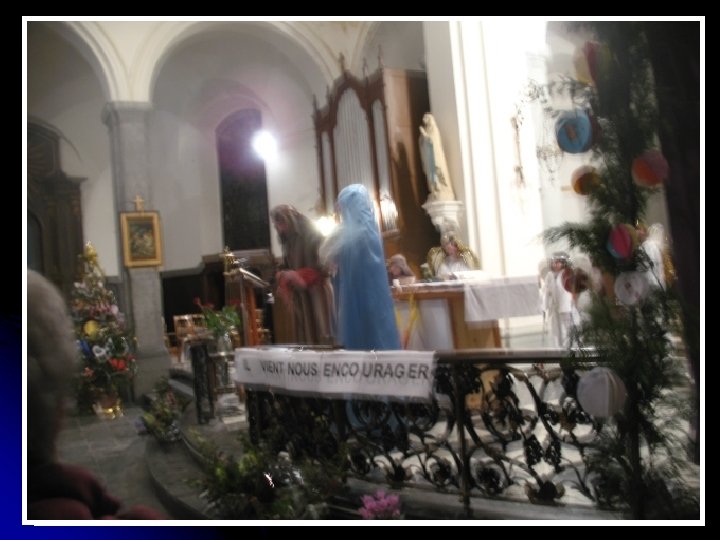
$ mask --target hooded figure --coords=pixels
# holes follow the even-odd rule
[[[302,344],[329,345],[333,343],[334,326],[334,310],[333,291],[327,272],[319,262],[319,248],[324,238],[309,218],[290,205],[278,205],[271,210],[270,215],[279,237],[283,250],[283,269],[277,272],[278,295],[286,304],[293,317],[293,328],[291,341]]]
[[[342,223],[321,249],[321,256],[336,268],[334,285],[338,311],[338,342],[347,350],[390,350],[401,349],[399,334],[397,329],[393,302],[388,282],[383,246],[370,197],[366,188],[358,183],[346,187],[339,193],[336,205]]]

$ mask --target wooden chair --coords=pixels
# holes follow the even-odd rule
[[[175,315],[173,318],[174,334],[173,332],[174,340],[170,340],[171,346],[170,351],[174,349],[180,362],[184,362],[190,360],[186,357],[186,342],[191,339],[203,334],[207,332],[207,327],[205,319],[202,314],[186,314],[184,315]]]

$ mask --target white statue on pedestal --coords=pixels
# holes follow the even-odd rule
[[[428,201],[455,201],[455,196],[442,146],[441,136],[432,113],[425,113],[420,129],[419,146],[423,170],[427,178],[430,192]]]

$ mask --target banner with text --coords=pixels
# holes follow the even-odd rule
[[[354,351],[326,351],[298,350],[278,348],[270,349],[239,348],[235,350],[235,366],[234,381],[255,388],[264,388],[291,393],[312,394],[343,397],[349,394],[360,396],[383,396],[400,399],[431,400],[435,363],[435,352],[415,351],[386,351],[376,352]]]

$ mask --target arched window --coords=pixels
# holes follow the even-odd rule
[[[232,250],[268,248],[270,244],[270,236],[267,188],[265,164],[252,147],[253,137],[261,127],[261,112],[254,109],[245,109],[236,112],[224,120],[216,130],[219,165],[222,215],[224,243]]]

